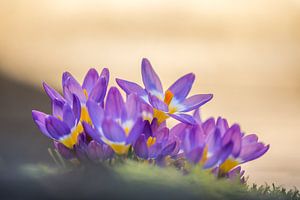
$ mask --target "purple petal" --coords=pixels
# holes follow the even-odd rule
[[[211,94],[199,94],[190,97],[184,100],[183,104],[182,102],[182,107],[179,111],[183,112],[187,112],[198,108],[212,99],[213,95]]]
[[[192,116],[186,114],[180,113],[176,114],[169,114],[170,117],[171,115],[171,117],[184,123],[191,124],[193,125],[197,123],[196,122]]]
[[[92,121],[94,126],[99,130],[101,129],[103,118],[104,120],[104,111],[102,107],[98,104],[95,102],[91,100],[88,100],[87,104],[88,112]]]
[[[97,70],[93,68],[91,68],[87,73],[84,79],[82,86],[82,88],[86,90],[89,95],[90,93],[94,87],[94,86],[96,83],[99,77]]]
[[[89,158],[89,159],[94,161],[101,160],[103,159],[103,155],[102,146],[98,143],[95,141],[93,140],[88,144],[87,149],[87,155]]]
[[[190,125],[188,125],[184,123],[180,123],[176,125],[170,130],[170,134],[173,135],[175,135],[181,139],[182,141],[184,137],[185,129]]]
[[[232,155],[236,158],[239,154],[241,150],[242,135],[240,131],[240,129],[238,129],[232,134],[232,138],[231,139],[233,143]]]
[[[203,154],[203,150],[204,148],[200,146],[198,147],[197,147],[190,151],[185,154],[187,159],[192,163],[195,164],[199,163],[199,162],[201,159]]]
[[[90,142],[87,147],[87,154],[90,159],[95,161],[98,160],[104,160],[108,159],[112,157],[114,153],[112,149],[107,145],[103,143],[99,143],[93,140],[93,141]]]
[[[136,141],[134,145],[134,150],[137,156],[141,158],[146,159],[148,158],[148,148],[146,142],[146,140],[144,135],[140,135],[138,139]]]
[[[153,69],[149,61],[145,57],[142,61],[142,76],[143,82],[147,91],[149,92],[153,91],[157,91],[159,93],[163,93],[163,90],[161,82],[158,76],[154,70]]]
[[[143,88],[137,84],[133,82],[128,81],[120,79],[116,79],[117,84],[122,88],[127,95],[132,94],[130,93],[135,93],[140,96],[146,96],[147,94]]]
[[[243,147],[240,154],[240,157],[243,161],[243,163],[256,159],[260,157],[265,154],[268,150],[269,149],[269,145],[266,146],[262,143],[258,143],[249,145]]]
[[[70,129],[72,129],[75,125],[76,121],[75,117],[73,113],[73,111],[69,105],[70,104],[65,104],[63,108],[63,121],[67,124]]]
[[[52,137],[59,140],[60,139],[63,137],[68,135],[69,133],[70,135],[70,129],[67,124],[56,118],[51,116],[48,116],[45,120],[45,122],[47,130]]]
[[[163,147],[162,143],[155,143],[155,144],[151,146],[148,150],[149,154],[149,158],[155,159],[156,158],[160,155]]]
[[[135,119],[140,116],[141,116],[141,108],[140,101],[139,97],[135,94],[131,94],[127,96],[127,100],[125,104],[126,112],[126,118],[129,119]]]
[[[206,135],[209,135],[214,132],[216,128],[215,123],[215,122],[214,118],[210,118],[206,120],[202,125],[203,130]]]
[[[63,158],[67,159],[71,159],[75,157],[74,152],[68,148],[64,145],[56,141],[54,141],[54,145],[57,150]]]
[[[250,135],[246,135],[246,136],[242,138],[242,144],[243,146],[251,143],[256,143],[258,140],[258,138],[256,134],[248,134]]]
[[[82,122],[83,127],[85,132],[94,140],[100,143],[104,143],[103,142],[101,139],[101,135],[98,131],[91,127],[92,126],[85,122]]]
[[[102,126],[104,134],[106,138],[113,142],[124,142],[126,140],[126,136],[125,132],[121,126],[116,122],[113,120],[109,119],[105,119],[103,122]]]
[[[156,142],[165,142],[169,137],[169,129],[167,127],[163,127],[165,128],[162,128],[158,130],[153,133],[153,136],[156,137]]]
[[[108,84],[110,76],[109,70],[107,68],[103,68],[103,70],[101,72],[100,77],[104,77],[106,79],[107,83]]]
[[[34,110],[32,110],[32,117],[34,121],[38,127],[41,132],[48,137],[53,139],[53,138],[48,132],[45,126],[45,120],[48,115],[47,115],[44,113]]]
[[[91,91],[89,98],[99,103],[103,102],[107,89],[108,84],[107,80],[103,77],[102,77],[101,78],[100,77],[94,86],[94,87]]]
[[[120,92],[119,91],[116,87],[111,87],[109,91],[107,96],[106,103],[105,107],[106,115],[108,115],[112,117],[117,119],[122,117],[121,116],[122,110],[124,106],[124,102]]]
[[[45,91],[51,100],[57,99],[61,101],[65,101],[63,97],[62,97],[60,93],[59,93],[47,84],[44,82],[43,83],[43,87]]]
[[[70,73],[66,72],[63,75],[63,90],[65,98],[70,102],[72,102],[73,98],[73,94],[74,94],[79,98],[81,102],[86,102],[86,97],[84,94],[83,90],[81,86],[77,81]]]
[[[73,105],[72,107],[73,111],[76,121],[76,123],[80,120],[81,116],[81,105],[80,101],[76,95],[73,95]]]
[[[149,100],[152,106],[158,110],[166,112],[168,112],[168,105],[157,97],[157,96],[149,94]]]
[[[142,118],[138,118],[135,123],[135,124],[132,128],[127,138],[126,143],[127,144],[133,144],[142,132],[145,126],[145,121],[142,120]]]
[[[66,102],[56,99],[53,99],[52,102],[52,112],[53,116],[58,117],[56,118],[61,118],[62,120],[63,116],[63,109],[64,105]]]
[[[189,93],[193,84],[193,83],[195,79],[195,75],[192,73],[188,73],[190,74],[187,74],[178,79],[175,83],[172,84],[168,90],[172,92],[174,96],[175,99],[180,102],[184,100]]]
[[[218,117],[216,124],[219,129],[222,136],[224,135],[227,130],[228,129],[229,129],[228,123],[227,120],[220,117]]]
[[[232,142],[229,143],[225,146],[223,147],[221,152],[220,155],[219,160],[219,164],[222,164],[229,156],[232,152],[233,148],[233,146],[234,146]]]
[[[202,124],[202,122],[200,114],[200,109],[198,108],[196,109],[195,110],[193,114],[193,116],[195,120],[197,123],[198,124]]]
[[[215,153],[210,157],[207,159],[203,167],[205,169],[211,168],[212,167],[217,164],[220,156],[220,152],[217,152]]]
[[[161,156],[165,157],[166,156],[171,154],[174,150],[176,146],[176,142],[172,142],[174,143],[169,144],[162,149]]]
[[[212,153],[216,151],[222,147],[221,135],[219,129],[215,129],[213,133],[212,131],[208,136],[207,134],[207,141],[206,143],[208,147],[208,152]]]
[[[231,170],[227,173],[227,177],[231,180],[233,180],[233,181],[241,178],[242,174],[241,176],[241,167],[239,166]]]

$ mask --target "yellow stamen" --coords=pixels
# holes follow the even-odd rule
[[[174,96],[174,94],[169,90],[168,89],[165,93],[164,103],[165,102],[168,106],[170,104]]]
[[[90,124],[92,124],[92,122],[87,109],[85,106],[82,106],[81,110],[81,114],[80,121],[84,121]]]
[[[112,144],[109,144],[116,154],[120,155],[127,154],[127,153],[129,149],[130,145],[119,144],[115,144],[111,143]]]
[[[223,164],[221,164],[219,168],[220,172],[225,174],[228,173],[228,172],[239,164],[239,162],[235,160],[231,159],[227,159]]]
[[[148,148],[155,144],[156,140],[156,139],[157,138],[153,137],[150,136],[147,140],[147,146]]]
[[[74,146],[77,142],[78,135],[83,132],[83,127],[80,122],[73,132],[69,135],[61,140],[60,142],[66,146],[67,147],[71,149],[73,148],[73,144]]]
[[[88,93],[86,89],[83,89],[83,92],[86,98],[87,100],[88,98]]]
[[[153,111],[154,109],[154,118],[157,118],[157,122],[160,124],[165,121],[165,120],[169,118],[170,117],[163,112],[154,108]]]
[[[128,135],[130,130],[129,127],[125,127],[124,130],[127,137]]]
[[[206,146],[203,151],[203,153],[202,157],[200,161],[200,164],[204,164],[207,160],[208,156],[208,147]]]

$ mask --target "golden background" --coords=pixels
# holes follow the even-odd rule
[[[192,93],[214,93],[214,99],[202,108],[204,117],[220,115],[229,119],[230,123],[239,122],[246,133],[257,133],[262,141],[271,144],[269,152],[260,159],[244,165],[251,182],[262,184],[274,182],[289,187],[300,186],[300,130],[300,0],[260,0],[238,1],[232,0],[182,1],[140,1],[136,0],[126,1],[89,1],[55,0],[50,1],[18,0],[0,0],[0,73],[13,79],[40,89],[43,80],[59,88],[61,83],[61,75],[63,71],[69,71],[81,80],[88,69],[93,66],[99,70],[103,67],[109,67],[111,74],[111,84],[115,85],[114,78],[118,77],[135,81],[141,83],[140,70],[140,62],[143,57],[149,58],[162,80],[165,88],[182,75],[189,72],[195,72],[196,78]]]

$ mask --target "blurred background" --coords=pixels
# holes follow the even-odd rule
[[[250,181],[260,184],[275,183],[287,187],[300,186],[300,103],[300,0],[257,0],[241,1],[229,0],[161,1],[157,0],[147,1],[132,0],[128,1],[58,0],[45,1],[23,0],[0,0],[0,89],[1,93],[0,104],[0,166],[34,162],[51,162],[46,148],[52,145],[48,139],[39,133],[31,118],[31,109],[37,109],[49,112],[50,108],[49,101],[42,91],[41,82],[45,81],[60,90],[61,74],[65,71],[69,71],[81,81],[87,70],[91,67],[97,68],[108,67],[111,72],[111,85],[116,85],[114,79],[118,77],[135,81],[141,83],[140,68],[141,59],[147,56],[160,76],[166,88],[181,75],[191,72],[196,73],[196,80],[191,93],[213,93],[215,98],[202,109],[203,118],[211,116],[222,116],[228,118],[230,123],[239,122],[246,133],[257,133],[262,141],[271,144],[271,148],[267,154],[260,159],[244,165]]]

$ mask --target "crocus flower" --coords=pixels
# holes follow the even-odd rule
[[[169,136],[169,129],[163,125],[158,125],[156,120],[153,120],[151,124],[148,121],[146,122],[143,134],[141,134],[137,140],[134,145],[134,151],[137,156],[143,159],[152,159],[160,161],[161,160],[165,157],[167,156],[171,156],[177,153],[179,149],[176,148],[179,144],[177,140],[176,139]]]
[[[125,103],[119,91],[116,87],[111,87],[108,93],[104,110],[100,105],[93,101],[87,101],[87,107],[93,123],[94,127],[93,129],[88,123],[83,123],[86,131],[94,140],[99,142],[103,142],[107,144],[118,154],[126,154],[129,148],[136,140],[142,132],[145,124],[141,115],[141,104],[139,98],[136,94],[129,94]]]
[[[73,95],[75,95],[79,98],[81,106],[81,121],[91,122],[86,108],[86,102],[90,99],[94,101],[102,104],[105,96],[108,84],[109,78],[109,70],[106,68],[103,69],[100,75],[98,73],[93,67],[87,73],[85,77],[82,85],[80,85],[76,79],[68,72],[64,72],[62,78],[63,96],[56,91],[47,84],[43,83],[44,88],[47,94],[52,101],[56,99],[62,102],[66,102],[72,105]]]
[[[200,107],[202,105],[211,100],[213,94],[198,94],[187,98],[193,84],[195,77],[193,73],[186,74],[180,78],[174,83],[165,91],[164,91],[160,80],[158,76],[147,59],[144,58],[142,61],[142,78],[145,88],[145,89],[135,83],[128,81],[120,79],[116,79],[119,86],[128,94],[135,93],[140,96],[154,108],[154,117],[157,118],[159,123],[165,121],[169,116],[174,118],[185,123],[189,123],[194,124],[194,119],[189,115],[185,114],[185,112],[188,112]]]
[[[88,134],[84,133],[80,135],[79,134],[78,141],[74,147],[74,151],[79,161],[90,161],[95,162],[104,161],[109,159],[113,157],[114,153],[114,152],[111,147],[107,145],[102,142],[98,142],[90,139],[87,135]]]
[[[183,150],[188,160],[194,163],[200,162],[205,169],[218,167],[219,176],[225,176],[234,168],[241,164],[257,158],[263,155],[269,149],[269,145],[265,145],[259,141],[255,134],[245,135],[241,131],[239,125],[235,124],[229,127],[227,120],[219,117],[216,122],[213,118],[211,118],[202,123],[197,110],[194,115],[197,124],[193,125],[189,125],[181,123],[177,125],[171,130],[171,134],[178,135],[183,141]],[[202,139],[195,139],[196,136]],[[202,147],[204,142],[204,148]]]
[[[73,95],[73,102],[71,107],[69,103],[64,102],[57,99],[53,99],[52,103],[53,111],[53,115],[48,115],[39,111],[33,110],[32,115],[34,121],[43,134],[52,139],[61,143],[67,147],[67,148],[72,149],[77,142],[77,138],[79,134],[83,132],[83,128],[80,122],[81,110],[80,102],[76,95]]]

